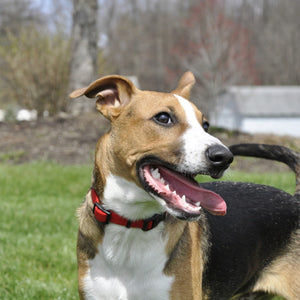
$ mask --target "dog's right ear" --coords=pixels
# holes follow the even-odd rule
[[[92,83],[87,87],[75,90],[70,94],[70,98],[76,98],[84,95],[90,98],[98,98],[96,102],[96,106],[97,110],[107,118],[111,120],[115,118],[120,114],[122,107],[129,103],[132,95],[137,89],[130,80],[125,77],[116,75],[112,75],[101,78],[97,80]]]

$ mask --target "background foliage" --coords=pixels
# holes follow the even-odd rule
[[[300,41],[300,20],[298,16],[300,2],[292,0],[252,0],[186,0],[147,1],[143,0],[98,0],[98,27],[99,31],[98,48],[99,75],[114,73],[137,76],[143,89],[170,90],[182,71],[193,69],[198,81],[197,100],[201,105],[202,109],[209,110],[216,95],[229,85],[250,84],[279,85],[300,85],[300,55],[298,50]],[[41,1],[29,0],[1,0],[0,8],[0,105],[6,107],[14,103],[30,109],[35,108],[41,116],[44,109],[51,114],[66,110],[66,102],[68,90],[71,50],[72,0],[48,0],[47,10]]]
[[[25,107],[29,109],[36,109],[40,118],[45,110],[51,115],[55,114],[59,111],[63,111],[66,107],[65,96],[67,92],[68,85],[69,63],[69,42],[62,32],[56,32],[52,34],[48,34],[34,26],[19,29],[17,36],[8,30],[6,34],[5,42],[1,44],[0,49],[1,62],[2,66],[0,70],[1,81],[3,87],[1,96],[8,101],[15,100],[21,107]]]

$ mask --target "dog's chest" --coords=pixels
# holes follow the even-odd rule
[[[112,224],[107,226],[103,242],[98,248],[99,252],[94,259],[89,261],[89,270],[84,280],[85,288],[84,288],[87,299],[120,299],[124,300],[143,299],[169,299],[169,293],[173,281],[172,277],[164,275],[163,270],[167,260],[165,252],[165,247],[166,241],[162,238],[161,231],[159,226],[151,231],[145,233],[139,229],[128,229]]]

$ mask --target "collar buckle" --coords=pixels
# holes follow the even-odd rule
[[[98,221],[105,224],[105,225],[109,223],[111,218],[111,214],[110,211],[106,210],[99,202],[95,202],[94,205],[93,209],[93,213]]]
[[[159,223],[165,219],[166,213],[162,213],[164,214],[156,214],[153,216],[147,219],[145,219],[143,225],[141,229],[144,231],[148,231],[156,227]]]

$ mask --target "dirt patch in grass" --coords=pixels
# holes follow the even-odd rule
[[[49,161],[53,161],[64,164],[84,164],[93,162],[93,153],[97,139],[108,129],[108,122],[98,114],[91,113],[74,118],[69,116],[59,117],[27,122],[0,123],[0,161],[11,163],[22,163],[32,161],[39,161],[44,160]]]
[[[97,113],[91,113],[76,117],[66,116],[27,122],[4,123],[0,123],[0,162],[5,163],[20,163],[45,160],[48,161],[54,161],[63,164],[92,164],[93,160],[95,145],[100,136],[108,130],[109,126],[108,122],[101,116]],[[246,142],[276,144],[287,146],[297,151],[300,151],[300,140],[293,137],[269,135],[253,135],[236,132],[230,132],[219,130],[212,130],[211,133],[216,136],[227,145]],[[246,170],[250,172],[265,172],[288,171],[287,167],[279,163],[258,160],[250,158],[236,158],[232,168],[237,169]]]

